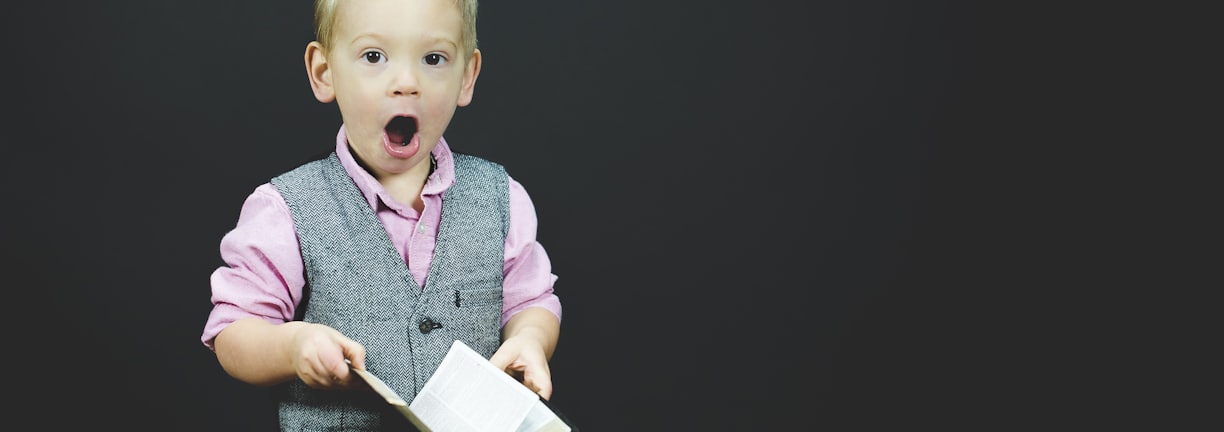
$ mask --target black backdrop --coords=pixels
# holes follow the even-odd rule
[[[1023,164],[1026,146],[1048,144],[1043,134],[1067,119],[1052,114],[1078,98],[1052,103],[1048,64],[1029,61],[1048,48],[1061,19],[1022,7],[976,6],[970,2],[842,1],[790,5],[718,1],[486,2],[480,6],[479,35],[485,62],[473,105],[460,109],[446,137],[456,149],[501,162],[531,192],[541,221],[539,238],[551,254],[565,311],[561,341],[553,363],[556,404],[585,430],[878,430],[882,427],[994,430],[1019,425],[1040,426],[1058,415],[1083,412],[1083,386],[1059,384],[1054,360],[1033,348],[1054,308],[1032,308],[1035,292],[1058,282],[1044,277],[1076,243],[1053,246],[1048,209],[1024,205],[1045,176],[1013,178],[1004,173],[1061,168]],[[24,413],[56,430],[103,425],[136,430],[271,430],[276,419],[262,391],[229,378],[198,340],[209,306],[208,274],[220,263],[216,248],[252,188],[330,146],[339,120],[334,106],[314,102],[302,66],[303,47],[311,38],[309,2],[127,2],[21,2],[5,12],[8,142],[5,148],[5,263],[9,289],[8,381]]]

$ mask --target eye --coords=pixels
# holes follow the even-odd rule
[[[367,63],[376,64],[386,60],[382,53],[375,51],[368,51],[362,54],[363,58]]]
[[[427,55],[423,58],[423,62],[428,65],[435,66],[440,65],[445,63],[447,59],[442,54],[432,53]]]

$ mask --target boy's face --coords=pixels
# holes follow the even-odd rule
[[[457,107],[470,103],[480,60],[478,51],[469,62],[461,48],[462,17],[453,0],[351,0],[341,2],[329,50],[315,49],[314,58],[324,61],[325,67],[311,67],[312,49],[307,49],[307,65],[318,100],[327,102],[334,98],[340,108],[350,147],[375,177],[381,180],[407,172],[413,168],[427,171],[429,154],[443,135]]]

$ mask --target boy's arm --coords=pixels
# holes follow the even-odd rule
[[[211,277],[214,308],[210,314],[201,341],[214,351],[222,368],[237,380],[257,385],[271,385],[299,378],[308,385],[318,388],[342,387],[351,381],[348,367],[344,362],[346,357],[357,367],[364,367],[364,351],[361,346],[327,326],[289,321],[294,317],[295,298],[301,298],[305,274],[290,213],[284,200],[269,182],[254,189],[244,203],[236,227],[223,237],[220,250],[225,266],[219,267]]]
[[[350,371],[346,358],[352,362],[353,367],[364,369],[364,347],[328,326],[298,321],[274,324],[259,318],[244,318],[230,324],[218,334],[214,342],[216,355],[223,369],[234,378],[251,384],[265,386],[277,384],[296,378],[313,388],[344,388],[359,387],[361,383]]]
[[[489,360],[495,365],[504,370],[546,399],[551,398],[552,388],[551,374],[548,363],[558,342],[561,311],[560,301],[552,290],[557,277],[551,273],[551,264],[547,254],[536,239],[538,219],[530,197],[520,183],[509,178],[510,226],[507,234],[503,286],[503,309],[502,344]]]
[[[551,398],[552,388],[551,374],[548,363],[555,349],[559,336],[559,319],[552,311],[539,307],[529,307],[511,317],[502,330],[503,343],[490,359],[494,365],[506,371],[546,399]]]

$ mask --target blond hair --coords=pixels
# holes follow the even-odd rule
[[[325,47],[330,45],[337,12],[341,0],[314,0],[314,29],[317,41]],[[463,25],[460,43],[464,51],[465,58],[469,58],[477,47],[476,26],[477,0],[453,0],[461,13]]]

